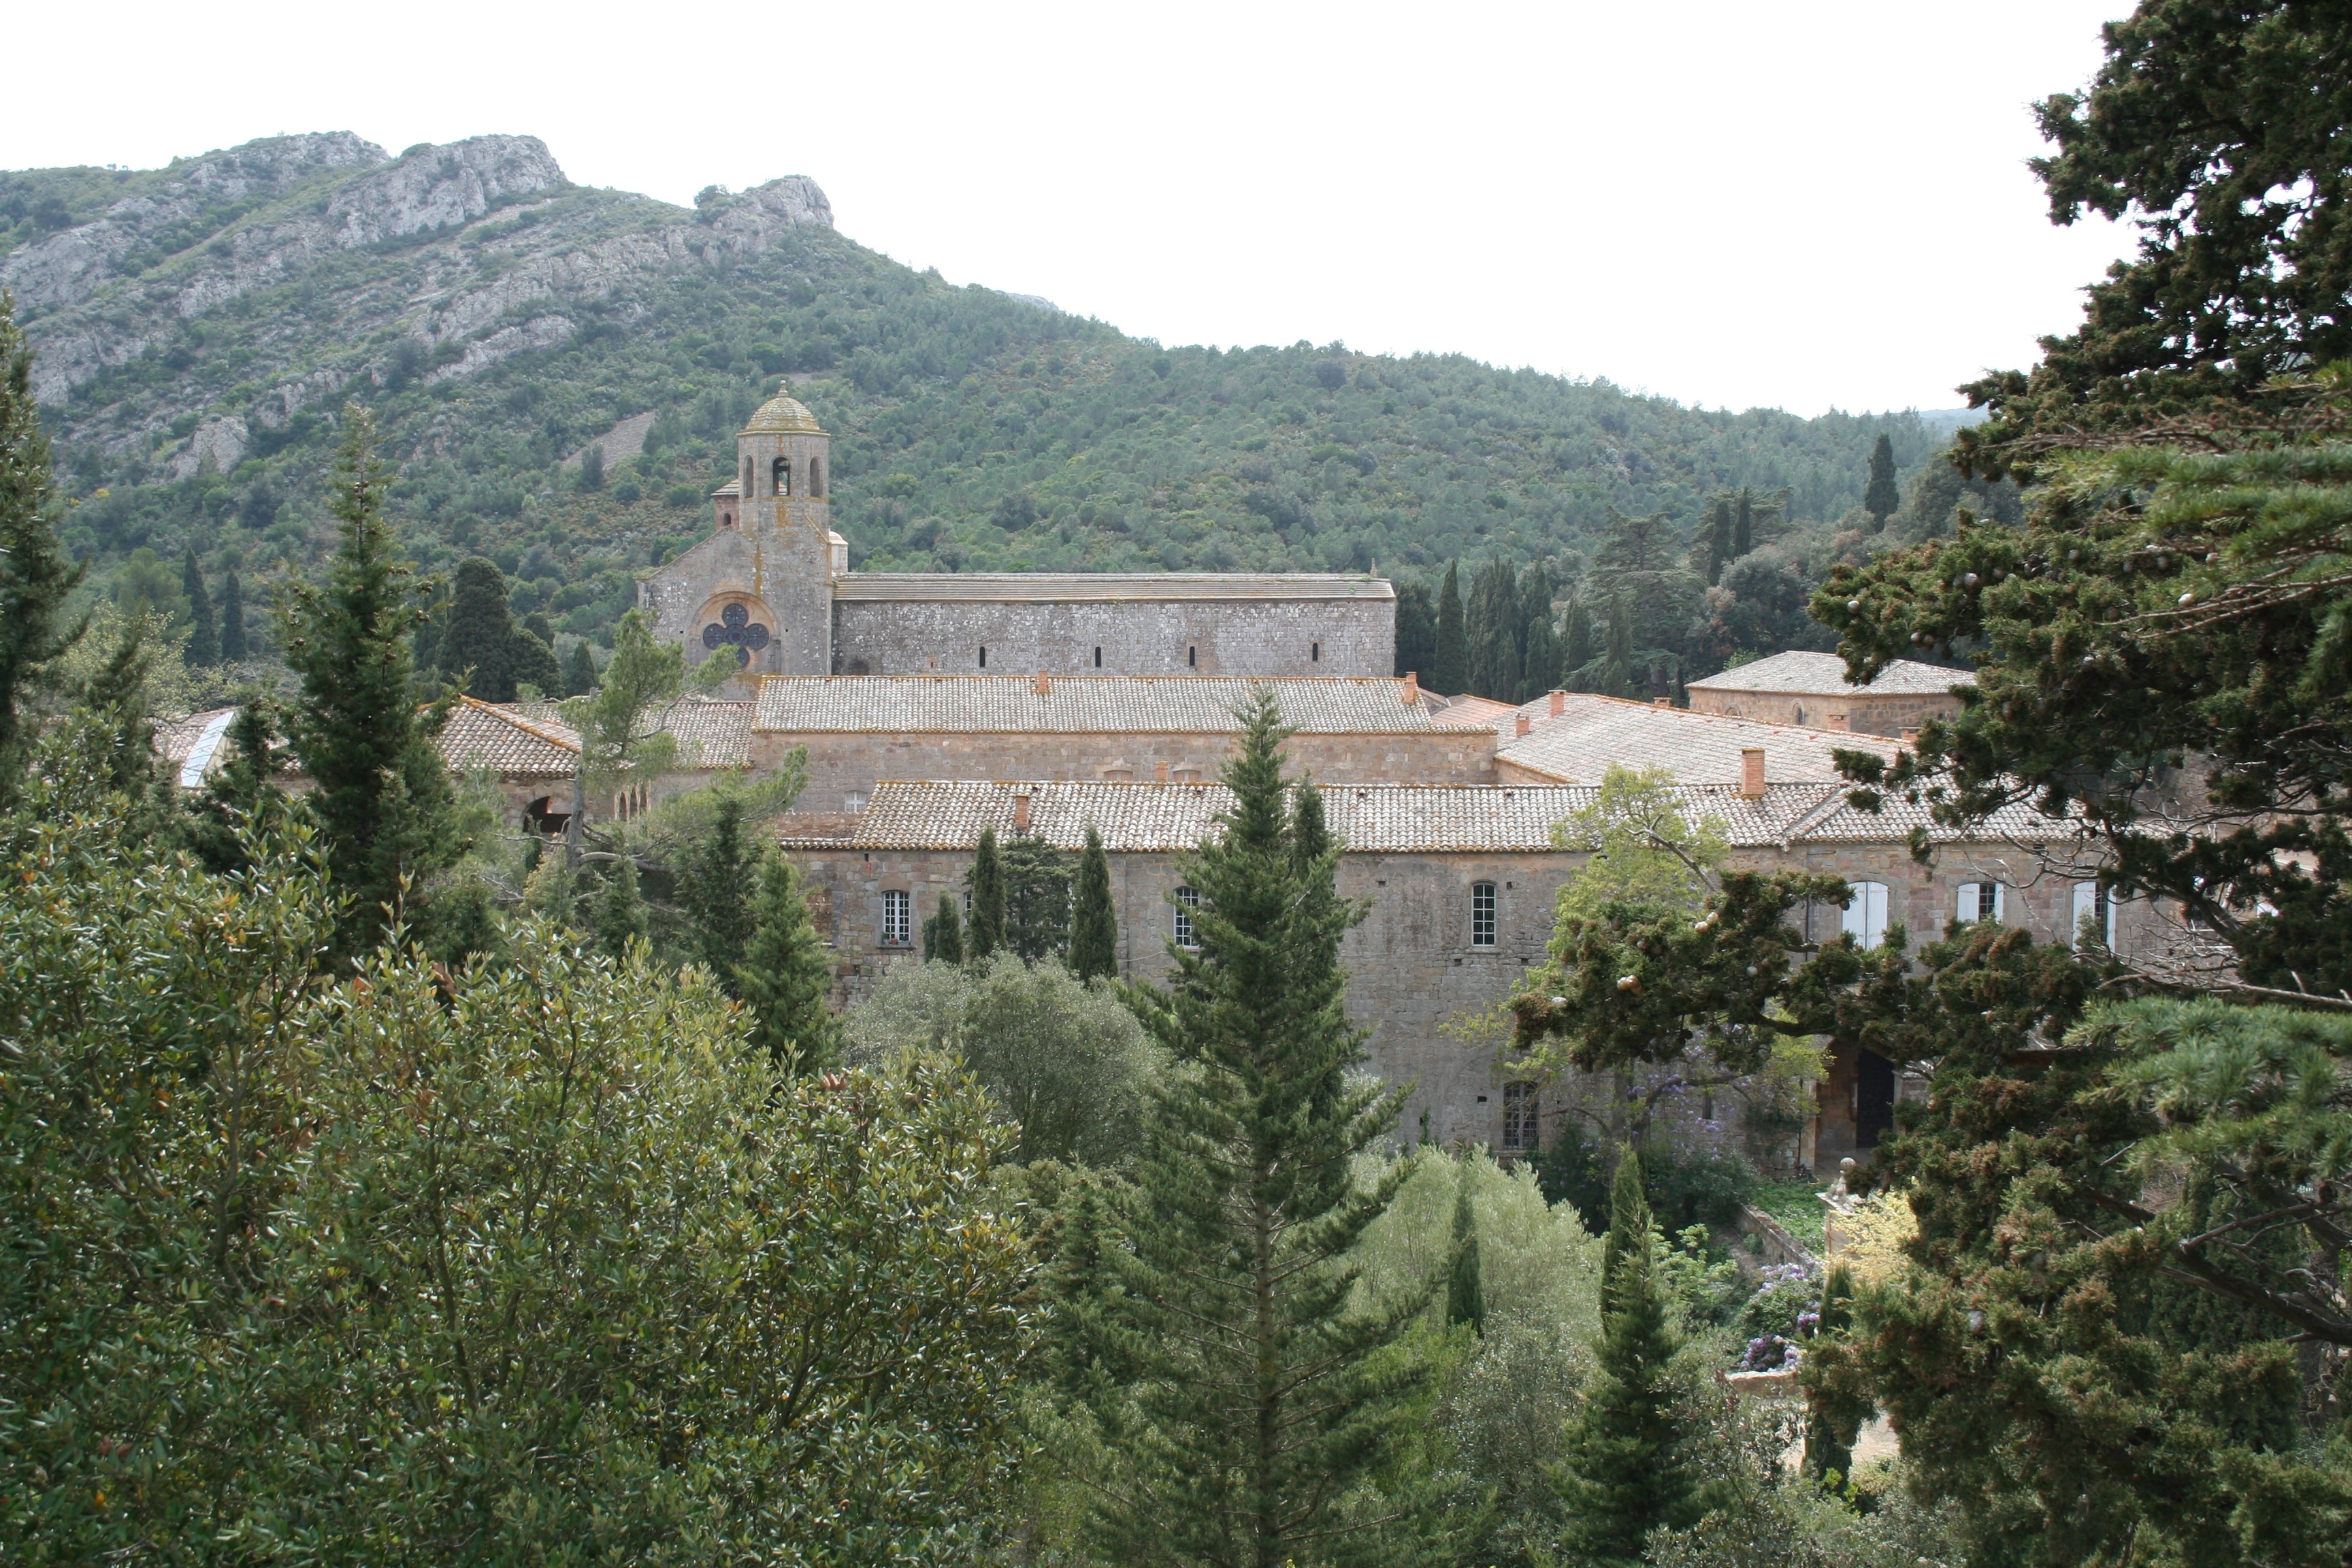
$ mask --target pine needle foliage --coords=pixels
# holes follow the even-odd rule
[[[738,991],[753,1014],[751,1038],[781,1069],[798,1075],[822,1072],[838,1064],[841,1053],[839,1025],[827,1005],[832,985],[831,968],[809,912],[804,879],[795,867],[780,857],[771,857],[761,868],[753,930],[737,973]]]
[[[1114,1561],[1280,1568],[1286,1563],[1422,1561],[1447,1531],[1430,1486],[1402,1460],[1428,1401],[1432,1365],[1407,1331],[1427,1307],[1438,1279],[1384,1300],[1360,1300],[1348,1251],[1391,1200],[1405,1167],[1361,1185],[1354,1163],[1393,1125],[1404,1093],[1349,1079],[1363,1038],[1345,1019],[1339,940],[1364,912],[1333,889],[1339,854],[1312,787],[1285,791],[1277,748],[1283,734],[1271,697],[1260,691],[1244,711],[1245,730],[1223,778],[1235,795],[1217,837],[1183,858],[1181,874],[1200,894],[1197,950],[1173,948],[1169,987],[1137,992],[1148,1025],[1181,1065],[1159,1088],[1131,1180],[1115,1202],[1125,1246],[1101,1248],[1077,1318],[1099,1324],[1092,1352],[1108,1375],[1097,1415],[1122,1465],[1118,1480],[1100,1494],[1092,1524],[1098,1551]]]
[[[1434,657],[1426,680],[1433,689],[1449,696],[1463,694],[1468,689],[1469,665],[1464,603],[1458,581],[1458,563],[1449,563],[1443,579],[1437,599]]]
[[[625,960],[633,945],[646,939],[649,928],[648,911],[641,896],[635,863],[629,856],[622,855],[608,862],[592,910],[592,923],[597,946],[616,962]]]
[[[965,955],[962,923],[955,895],[951,893],[941,893],[936,912],[924,925],[924,956],[927,963],[963,963]]]
[[[450,700],[424,704],[414,682],[408,636],[417,620],[409,568],[396,561],[383,507],[390,479],[375,455],[373,417],[353,403],[344,412],[346,433],[336,464],[331,509],[341,526],[341,540],[324,589],[299,584],[290,587],[282,637],[287,660],[299,679],[303,700],[289,711],[289,738],[304,772],[314,783],[308,802],[320,825],[330,876],[351,902],[336,946],[343,957],[372,948],[421,873],[452,862],[469,846],[450,829],[454,799],[447,772],[435,744]]]

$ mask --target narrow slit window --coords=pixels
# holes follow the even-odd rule
[[[1319,663],[1320,646],[1318,641],[1310,643],[1310,662]]]
[[[1188,647],[1188,668],[1197,668],[1197,646]]]
[[[1093,650],[1093,663],[1095,668],[1099,668],[1103,667],[1103,649],[1099,647],[1096,647]]]
[[[980,645],[979,649],[979,668],[984,670],[987,666],[987,651],[984,645]]]
[[[911,944],[911,895],[906,890],[886,890],[882,895],[881,946],[903,949]]]
[[[1472,893],[1471,944],[1474,948],[1492,949],[1496,945],[1496,885],[1488,880],[1474,883]]]
[[[1199,946],[1192,912],[1199,906],[1198,891],[1188,887],[1180,887],[1174,890],[1172,933],[1177,946],[1194,950]]]

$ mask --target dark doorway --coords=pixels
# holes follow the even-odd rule
[[[1874,1149],[1884,1134],[1891,1131],[1896,1083],[1894,1064],[1866,1049],[1858,1054],[1855,1082],[1855,1140],[1857,1150]]]

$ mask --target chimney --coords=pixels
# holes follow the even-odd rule
[[[1403,678],[1402,700],[1405,706],[1415,706],[1419,704],[1420,699],[1417,672],[1409,670]]]
[[[1042,697],[1051,695],[1051,680],[1047,672],[1041,670],[1036,673],[1034,687],[1035,694]]]
[[[1027,789],[1016,789],[1013,795],[1013,828],[1016,835],[1024,836],[1029,832],[1031,797]]]
[[[1916,725],[1906,725],[1901,727],[1901,742],[1905,747],[1916,750],[1920,732],[1920,727]]]
[[[1559,717],[1565,713],[1565,690],[1554,689],[1549,693],[1549,716]]]
[[[1846,731],[1850,729],[1847,713],[1841,711],[1832,711],[1824,715],[1824,727],[1831,731]]]
[[[1169,763],[1164,759],[1154,762],[1154,782],[1165,784],[1169,780]]]
[[[1766,794],[1765,752],[1763,749],[1752,747],[1742,749],[1740,795],[1749,799],[1762,799]]]
[[[1517,737],[1525,738],[1531,731],[1531,721],[1525,712],[1515,713],[1515,733]]]
[[[1660,708],[1670,708],[1674,705],[1671,698],[1663,696],[1654,698],[1654,707]]]

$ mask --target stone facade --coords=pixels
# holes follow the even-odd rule
[[[691,664],[722,652],[739,662],[744,676],[1012,673],[1386,677],[1393,674],[1395,594],[1388,581],[1361,575],[1197,574],[851,574],[845,542],[831,529],[829,436],[798,401],[782,395],[761,406],[738,437],[737,478],[714,494],[717,524],[712,536],[639,579],[637,598],[657,637],[679,645]]]
[[[1951,689],[1974,685],[1971,672],[1895,659],[1865,685],[1848,680],[1843,659],[1833,654],[1792,649],[1688,684],[1692,710],[1770,723],[1895,737],[1923,725],[1929,719],[1957,714],[1963,701]]]

